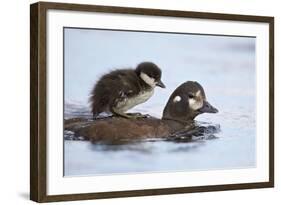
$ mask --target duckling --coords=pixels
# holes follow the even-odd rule
[[[129,142],[135,139],[157,138],[161,138],[169,136],[174,136],[183,132],[195,129],[194,118],[200,114],[207,113],[216,113],[219,111],[206,100],[206,96],[203,88],[198,82],[187,81],[179,86],[171,95],[164,109],[162,119],[152,117],[148,118],[128,119],[117,117],[111,117],[93,121],[77,119],[67,120],[65,122],[65,129],[74,132],[76,136],[82,136],[94,143],[100,142],[105,143],[120,143]]]
[[[125,112],[139,104],[146,102],[154,93],[154,88],[157,86],[165,88],[164,84],[161,80],[162,73],[160,68],[155,64],[151,62],[142,62],[134,69],[118,69],[104,75],[100,78],[92,90],[90,100],[93,116],[95,118],[102,112],[110,112],[115,115],[126,118],[133,118],[144,117],[140,114],[135,114],[133,113],[129,114],[125,113]]]

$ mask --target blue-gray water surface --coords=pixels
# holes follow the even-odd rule
[[[150,34],[118,32],[88,30],[84,31],[77,29],[68,29],[65,34],[65,118],[78,117],[90,117],[89,106],[87,102],[91,88],[99,77],[111,68],[126,65],[134,66],[144,60],[151,60],[161,67],[163,73],[162,80],[167,85],[166,89],[156,88],[154,95],[145,103],[134,108],[129,112],[137,112],[146,113],[156,117],[161,117],[162,111],[170,95],[177,86],[188,80],[197,81],[203,86],[209,102],[220,110],[218,114],[203,114],[197,117],[196,121],[203,126],[211,125],[220,127],[220,131],[211,138],[205,137],[189,142],[179,142],[155,140],[150,140],[124,145],[94,145],[87,141],[64,140],[64,176],[100,175],[151,172],[184,171],[246,168],[256,167],[256,101],[255,94],[256,90],[255,53],[255,38],[194,35]],[[107,44],[100,44],[104,40]]]

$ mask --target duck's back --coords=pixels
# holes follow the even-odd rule
[[[102,76],[98,81],[92,91],[90,100],[93,114],[96,115],[104,111],[110,111],[108,106],[116,106],[118,103],[126,98],[129,98],[135,95],[141,91],[143,85],[140,82],[139,78],[136,74],[134,70],[130,69],[119,69],[121,70],[116,70]]]
[[[155,118],[132,119],[118,118],[107,118],[94,121],[83,121],[85,122],[78,121],[74,122],[68,121],[65,122],[65,129],[75,132],[75,136],[81,136],[93,142],[113,143],[120,142],[120,143],[143,139],[155,138],[159,138],[167,136],[173,132],[174,128],[166,121]]]
[[[163,137],[170,133],[170,128],[165,123],[161,122],[161,120],[153,118],[151,119],[142,119],[130,120],[122,118],[113,118],[109,120],[102,120],[96,123],[91,126],[89,126],[85,129],[81,130],[80,134],[83,136],[87,136],[91,141],[119,141],[117,140],[124,141],[136,139],[151,138]]]

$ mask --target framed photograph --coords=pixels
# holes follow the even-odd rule
[[[40,2],[30,5],[30,51],[31,87],[30,111],[31,124],[30,147],[30,199],[39,202],[45,202],[169,194],[274,187],[274,17],[134,8]]]

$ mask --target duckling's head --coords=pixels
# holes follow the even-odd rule
[[[165,86],[163,82],[161,81],[161,77],[162,73],[160,68],[155,64],[151,62],[141,62],[137,67],[135,71],[136,73],[142,81],[143,81],[148,85],[153,88],[157,86],[164,88],[165,88]]]
[[[172,94],[169,99],[164,109],[162,119],[168,119],[178,121],[182,121],[186,122],[191,121],[198,115],[204,113],[216,113],[219,111],[214,107],[206,100],[206,96],[203,87],[197,82],[191,81],[187,81],[179,86]]]

